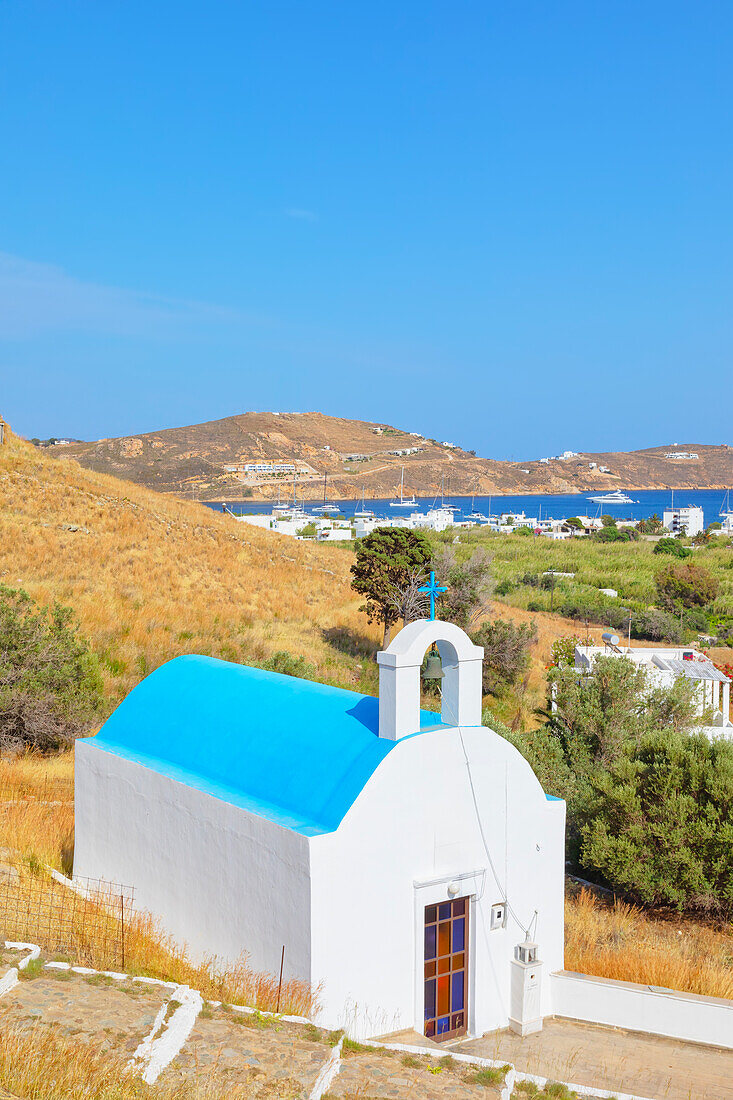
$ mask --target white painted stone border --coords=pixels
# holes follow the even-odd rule
[[[146,1084],[153,1084],[161,1073],[175,1058],[180,1052],[191,1033],[203,1005],[203,999],[200,993],[183,984],[175,988],[167,1002],[163,1005],[156,1016],[150,1033],[142,1041],[128,1064],[132,1067],[143,1066],[142,1077]],[[172,1014],[165,1023],[168,1010],[173,1003],[178,1003],[179,1007]]]
[[[40,957],[40,946],[28,943],[15,941],[4,941],[5,948],[9,950],[26,950],[30,953],[20,960],[17,967],[11,967],[0,981],[0,998],[11,991],[19,982],[19,971],[25,969],[31,961]]]
[[[205,1001],[199,991],[178,983],[145,976],[130,975],[122,972],[104,971],[60,961],[48,961],[43,964],[45,969],[65,971],[83,976],[101,976],[117,981],[131,981],[157,986],[170,991],[171,995],[157,1013],[150,1032],[139,1045],[128,1064],[132,1068],[142,1069],[142,1078],[148,1084],[153,1084],[161,1073],[179,1054],[186,1042],[205,1003],[214,1008],[222,1006],[220,1001]],[[339,1071],[343,1036],[330,1053],[319,1073],[308,1100],[321,1100]],[[6,949],[28,949],[29,954],[0,980],[0,997],[13,989],[19,980],[18,970],[26,967],[29,962],[40,957],[40,946],[32,944],[5,941]],[[308,1018],[275,1013],[246,1006],[227,1005],[232,1011],[306,1025],[313,1023]],[[169,1018],[166,1025],[158,1035],[172,1002],[178,1002],[179,1006]]]
[[[317,1077],[312,1090],[309,1096],[309,1100],[321,1100],[340,1071],[342,1063],[341,1057],[343,1042],[343,1035],[331,1050],[328,1058],[322,1067]]]

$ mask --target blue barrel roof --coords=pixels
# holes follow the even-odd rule
[[[107,720],[97,737],[84,739],[90,745],[138,763],[308,836],[335,830],[376,768],[396,744],[378,737],[378,699],[294,677],[201,656],[181,656],[160,667],[137,686]],[[421,711],[421,729],[440,724],[440,715]]]

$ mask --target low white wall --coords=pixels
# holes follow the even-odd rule
[[[565,971],[557,971],[550,975],[553,1015],[567,1018],[733,1049],[733,1001],[703,996],[639,984],[628,983]]]

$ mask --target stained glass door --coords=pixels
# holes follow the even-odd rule
[[[469,899],[465,897],[425,907],[424,1002],[425,1035],[440,1041],[465,1034],[467,1029],[468,928]]]

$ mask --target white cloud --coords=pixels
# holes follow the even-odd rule
[[[50,331],[79,331],[117,335],[164,335],[176,332],[186,325],[228,322],[245,322],[250,319],[238,311],[194,301],[182,300],[81,280],[54,265],[32,261],[0,252],[0,336],[19,338]]]
[[[288,208],[284,211],[286,216],[293,219],[313,222],[318,220],[318,214],[315,212],[308,209],[300,208]]]

